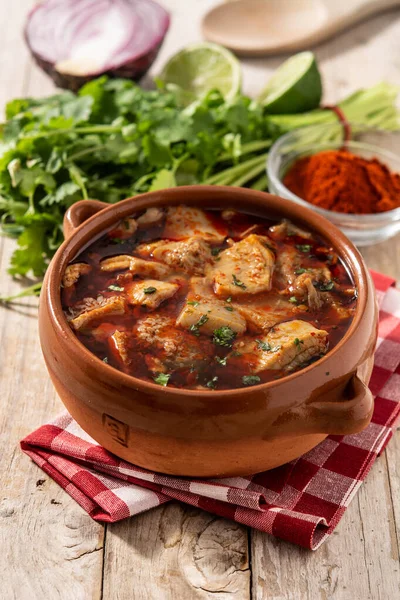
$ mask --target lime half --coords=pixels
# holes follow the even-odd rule
[[[273,114],[291,114],[303,112],[314,109],[319,106],[322,94],[322,85],[321,78],[315,58],[313,53],[308,51],[294,55],[283,63],[272,76],[264,89],[258,97],[258,102],[263,105],[267,112]]]
[[[167,84],[171,84],[180,88],[187,94],[187,98],[197,98],[212,89],[218,89],[227,101],[232,99],[240,92],[241,84],[241,70],[240,63],[230,51],[216,44],[204,42],[188,46],[180,51],[171,58],[165,66],[160,76],[161,80]]]

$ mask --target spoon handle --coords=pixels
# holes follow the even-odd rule
[[[324,0],[325,7],[330,18],[339,21],[342,26],[350,25],[352,23],[375,13],[381,12],[395,6],[400,6],[400,0],[350,0],[336,0],[333,2],[330,0]]]

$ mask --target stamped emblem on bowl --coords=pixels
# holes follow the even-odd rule
[[[122,422],[107,414],[103,413],[103,417],[102,419],[104,428],[114,441],[126,447],[128,446],[129,426]]]

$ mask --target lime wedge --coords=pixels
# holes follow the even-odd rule
[[[303,112],[314,109],[319,106],[322,94],[322,85],[321,78],[315,58],[313,53],[308,51],[294,55],[283,63],[272,76],[264,89],[258,97],[258,102],[264,106],[266,112],[273,114],[291,114]]]
[[[241,84],[241,70],[240,63],[230,51],[216,44],[203,42],[188,46],[180,51],[171,58],[165,66],[160,76],[161,80],[166,84],[177,86],[184,91],[187,100],[196,98],[213,89],[219,90],[226,100],[231,100],[240,92]]]

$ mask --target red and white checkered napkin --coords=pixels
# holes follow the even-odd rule
[[[380,304],[379,337],[370,387],[375,397],[375,408],[371,424],[361,433],[344,436],[330,436],[318,446],[297,460],[276,469],[253,476],[206,480],[173,477],[154,473],[121,460],[102,448],[81,429],[67,413],[32,433],[21,442],[22,449],[50,476],[61,486],[97,521],[113,522],[142,512],[172,499],[179,500],[282,538],[310,549],[316,549],[333,531],[378,455],[389,441],[400,413],[400,291],[392,287],[394,281],[380,274],[372,273]]]

